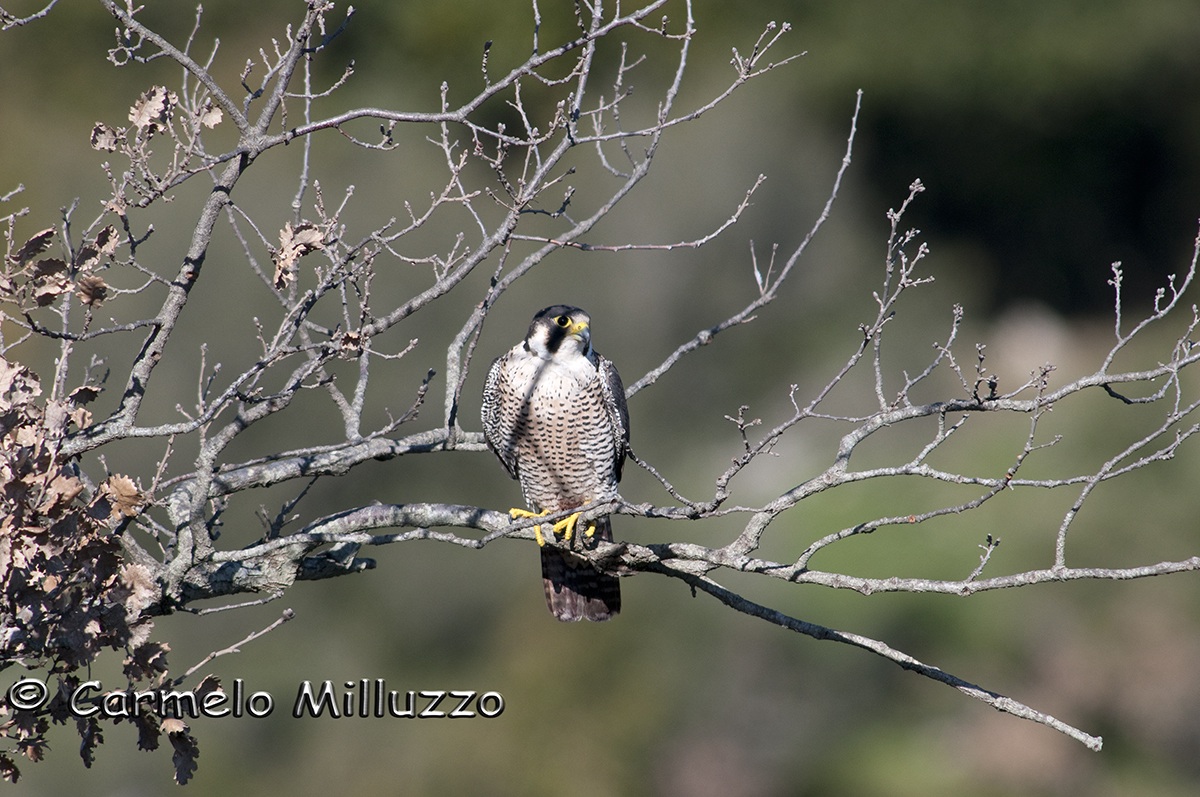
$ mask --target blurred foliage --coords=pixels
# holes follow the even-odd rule
[[[1130,584],[1071,584],[971,597],[858,594],[728,581],[801,618],[878,637],[925,660],[1106,736],[1101,755],[852,649],[797,637],[732,613],[666,579],[627,579],[622,618],[603,627],[560,627],[544,611],[533,550],[511,542],[472,552],[417,542],[378,550],[379,569],[357,577],[295,587],[283,602],[213,617],[169,616],[157,624],[180,668],[272,621],[286,603],[298,619],[211,666],[217,675],[276,696],[271,718],[196,721],[202,763],[193,791],[524,794],[730,794],[1186,795],[1200,784],[1194,752],[1200,740],[1200,583],[1189,575]],[[597,232],[616,242],[686,240],[725,218],[759,171],[769,175],[749,217],[698,253],[566,254],[511,294],[490,320],[475,363],[485,362],[520,336],[529,310],[561,299],[585,305],[596,319],[597,342],[631,383],[686,337],[753,294],[747,247],[796,242],[821,206],[840,156],[857,87],[866,93],[850,181],[796,283],[748,332],[733,331],[632,402],[634,445],[687,493],[702,495],[739,443],[722,416],[746,402],[767,422],[788,413],[787,384],[811,392],[852,349],[882,262],[886,211],[918,176],[928,186],[912,219],[931,243],[936,281],[907,312],[898,362],[924,362],[955,301],[969,308],[964,341],[982,340],[1006,380],[1050,359],[1066,374],[1094,363],[1106,347],[1109,261],[1124,260],[1130,301],[1144,307],[1164,275],[1185,269],[1200,203],[1200,7],[1193,2],[815,2],[702,0],[686,97],[699,98],[728,78],[730,47],[746,51],[769,20],[792,22],[791,46],[806,58],[750,86],[699,124],[667,138],[653,178]],[[86,137],[96,119],[118,123],[141,90],[175,75],[161,63],[115,69],[105,62],[114,24],[94,4],[62,3],[47,20],[0,35],[0,194],[23,182],[35,230],[76,197],[93,213],[106,185]],[[357,73],[334,103],[432,109],[443,79],[464,92],[479,81],[484,41],[494,74],[523,57],[532,42],[529,6],[521,2],[365,2],[319,69],[328,82],[352,59]],[[986,533],[1003,538],[990,567],[1002,572],[1050,561],[1055,526],[1073,496],[1020,493],[972,515],[849,541],[813,564],[867,573],[970,573]],[[1074,535],[1074,556],[1117,566],[1194,553],[1196,452],[1101,489]],[[317,487],[299,510],[418,498],[508,506],[517,490],[487,456],[374,465]],[[386,678],[389,688],[501,691],[507,710],[493,720],[291,719],[298,683]],[[364,230],[422,189],[427,150],[365,155],[331,133],[317,146],[317,174],[332,194],[353,183]],[[133,732],[109,734],[90,772],[64,750],[22,780],[27,794],[53,793],[160,794],[170,775],[169,761],[133,752]],[[768,539],[778,556],[850,521],[947,500],[928,485],[904,483],[815,498]],[[197,53],[220,37],[217,78],[235,86],[244,61],[298,13],[296,0],[206,2]],[[1143,417],[1096,401],[1096,413],[1053,416],[1067,441],[1046,467],[1093,467],[1108,439]],[[233,274],[196,292],[202,312],[173,371],[184,390],[194,384],[195,350],[215,316],[249,326],[253,292]],[[827,460],[834,431],[812,428],[780,448],[776,473],[753,486],[764,495]],[[243,202],[274,203],[286,218],[295,163],[279,163],[241,187]],[[678,533],[713,542],[727,540],[732,527],[684,528],[619,519],[618,535],[645,542]],[[987,428],[957,455],[982,466],[1012,457],[1012,427]],[[148,2],[169,37],[187,36],[195,16],[181,3]],[[165,219],[152,245],[175,258],[187,229]],[[546,41],[571,23],[563,7],[542,0]],[[625,491],[633,500],[660,500],[648,477],[630,473]],[[428,351],[434,365],[450,328],[433,317]],[[911,450],[902,434],[881,443],[880,457]],[[130,445],[130,460],[156,456]],[[182,219],[195,197],[178,197]]]

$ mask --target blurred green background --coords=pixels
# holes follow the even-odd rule
[[[917,657],[1106,738],[1099,755],[1043,727],[1015,719],[859,650],[791,635],[657,577],[625,579],[625,613],[606,626],[560,626],[545,611],[531,545],[504,541],[475,552],[422,542],[367,551],[380,566],[359,576],[296,586],[278,603],[222,615],[164,617],[157,626],[179,671],[294,608],[298,618],[205,670],[276,697],[272,717],[194,721],[202,756],[192,792],[577,794],[1192,795],[1200,785],[1200,579],[1187,575],[1136,582],[1057,585],[971,596],[861,595],[726,576],[725,583],[801,619],[876,637]],[[855,347],[881,275],[889,207],[898,207],[915,177],[928,187],[905,221],[922,229],[936,282],[914,294],[891,329],[889,386],[925,365],[956,301],[965,307],[963,363],[983,341],[1004,389],[1047,360],[1057,365],[1056,384],[1094,369],[1111,343],[1110,262],[1123,260],[1131,315],[1147,308],[1155,288],[1188,266],[1200,204],[1200,6],[1189,2],[699,2],[696,39],[680,107],[699,104],[730,80],[730,48],[746,53],[770,20],[792,23],[778,56],[806,50],[807,56],[748,85],[713,113],[667,136],[652,176],[592,235],[593,241],[665,243],[699,237],[726,218],[760,172],[769,177],[744,218],[721,238],[696,252],[560,253],[515,287],[490,317],[467,388],[464,426],[474,429],[483,364],[520,338],[532,310],[563,300],[591,311],[597,343],[631,384],[698,329],[719,321],[754,297],[749,251],[795,247],[821,208],[842,155],[857,88],[865,91],[853,164],[832,217],[777,302],[749,327],[724,335],[632,401],[634,446],[688,495],[702,498],[740,445],[725,417],[744,404],[769,427],[789,415],[788,384],[810,397]],[[86,143],[94,121],[123,124],[127,108],[148,85],[179,80],[166,62],[115,69],[105,61],[115,23],[95,4],[74,2],[30,26],[0,34],[0,193],[25,185],[11,205],[31,208],[20,233],[49,227],[76,197],[87,221],[107,194],[101,156]],[[528,52],[532,16],[525,2],[365,2],[317,68],[327,82],[353,58],[356,76],[324,106],[434,109],[442,80],[463,96],[478,82],[481,43],[492,39],[493,72]],[[985,534],[1002,537],[989,574],[1050,565],[1055,531],[1074,494],[1008,494],[977,513],[845,542],[812,564],[864,575],[963,577],[975,566]],[[1099,489],[1072,531],[1071,564],[1124,567],[1195,554],[1195,452]],[[193,391],[200,341],[232,369],[254,333],[249,318],[270,305],[228,234],[217,241],[157,389],[160,420]],[[507,508],[519,495],[490,455],[455,454],[370,464],[315,488],[297,510],[307,519],[362,502],[440,500]],[[355,185],[351,211],[359,235],[437,187],[437,156],[417,130],[393,153],[364,152],[332,132],[318,138],[313,169],[329,200]],[[291,719],[299,683],[384,678],[389,688],[500,691],[507,705],[500,718],[461,720]],[[169,752],[138,753],[132,728],[109,729],[92,770],[82,768],[71,728],[57,728],[49,761],[23,767],[26,794],[144,795],[170,789]],[[965,495],[905,482],[848,487],[811,500],[774,525],[763,554],[790,562],[810,541],[853,522],[960,501]],[[1098,395],[1060,406],[1046,422],[1065,441],[1032,466],[1047,476],[1092,468],[1157,423],[1155,407],[1118,408]],[[205,55],[219,36],[216,77],[232,92],[243,65],[303,11],[300,2],[207,2],[195,51]],[[382,343],[423,338],[376,402],[401,411],[485,287],[483,275]],[[737,503],[763,501],[827,466],[838,428],[801,428],[743,480]],[[299,148],[269,153],[238,188],[237,200],[271,231],[288,218]],[[1002,472],[1022,443],[1026,420],[980,419],[944,462],[984,473]],[[145,256],[173,271],[204,187],[194,180],[158,217]],[[653,524],[618,518],[616,535],[640,542],[686,539],[721,545],[737,532],[737,518],[704,524]],[[225,529],[230,546],[257,538],[257,505],[274,512],[292,487],[242,498]],[[895,429],[858,455],[865,463],[907,461],[931,429]],[[132,444],[106,453],[110,468],[150,481],[161,448]],[[177,41],[191,29],[194,12],[182,3],[149,2],[146,13]],[[652,104],[670,61],[661,50],[638,76],[637,99]],[[668,502],[650,478],[633,471],[622,487],[630,500]],[[266,426],[230,456],[293,438],[295,427]],[[834,411],[867,405],[871,383],[850,381]],[[1142,368],[1166,356],[1178,324],[1140,350]],[[139,343],[128,339],[108,352],[116,373]],[[334,419],[314,400],[304,432]],[[120,662],[104,661],[93,675],[115,686]],[[44,366],[53,349],[29,346],[26,360]],[[417,423],[438,424],[437,400]]]

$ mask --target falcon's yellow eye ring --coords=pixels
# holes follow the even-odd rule
[[[566,328],[571,324],[570,319],[565,315],[561,315],[555,318],[555,322],[559,327]]]

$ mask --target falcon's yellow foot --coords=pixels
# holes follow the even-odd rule
[[[548,514],[548,510],[540,512],[533,512],[518,508],[511,508],[509,511],[510,516],[513,520],[520,518],[531,518],[542,517]],[[542,548],[545,544],[545,540],[542,533],[540,524],[533,527],[537,544]],[[555,529],[558,528],[556,523]]]
[[[563,533],[565,541],[570,541],[577,526],[579,519],[581,513],[577,512],[554,524],[553,529],[555,533]],[[584,534],[590,539],[595,533],[596,527],[593,523],[585,529]]]

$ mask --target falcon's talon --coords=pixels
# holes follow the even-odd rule
[[[518,508],[511,508],[509,511],[510,516],[513,520],[520,518],[531,518],[542,517],[548,514],[548,509],[541,512],[533,512]],[[545,540],[541,531],[541,524],[533,526],[536,541],[539,547],[544,547]]]
[[[562,532],[565,541],[569,542],[573,535],[579,519],[580,513],[577,512],[553,524],[553,531],[557,534]]]

